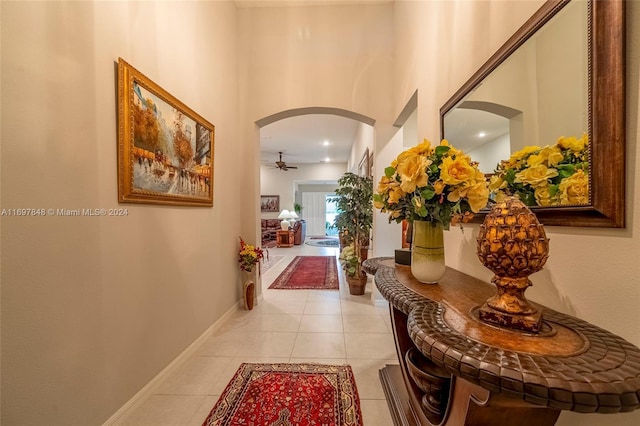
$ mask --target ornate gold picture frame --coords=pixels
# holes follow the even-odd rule
[[[214,126],[119,57],[118,66],[118,197],[120,202],[173,205],[202,206],[213,206]]]

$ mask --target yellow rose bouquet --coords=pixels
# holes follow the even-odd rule
[[[401,222],[404,218],[411,221],[418,220],[442,223],[446,230],[450,224],[456,224],[470,220],[474,214],[487,205],[489,193],[487,181],[484,175],[468,155],[450,145],[443,139],[439,146],[433,147],[426,138],[422,143],[401,153],[385,171],[385,175],[381,178],[373,198],[375,207],[389,214],[389,221]]]
[[[536,146],[528,146],[512,155],[508,160],[501,161],[497,167],[489,185],[489,189],[498,203],[508,196],[515,196],[528,206],[542,206],[588,204],[589,200],[589,170],[588,137],[585,133],[581,138],[571,137],[560,137],[555,145],[542,147]]]

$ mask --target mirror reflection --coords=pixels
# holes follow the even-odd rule
[[[443,116],[443,136],[456,146],[468,153],[484,173],[501,172],[507,166],[513,167],[516,160],[521,160],[518,169],[508,175],[504,173],[511,191],[526,189],[525,202],[530,205],[589,204],[589,190],[582,185],[589,173],[587,135],[589,131],[589,82],[588,1],[572,1],[563,8],[475,87],[459,102]],[[580,188],[574,188],[581,196],[571,196],[559,194],[561,180],[574,174],[580,170]],[[540,191],[541,181],[537,174],[549,173],[548,188]],[[540,167],[515,177],[530,166],[540,166],[542,163],[547,168]],[[540,160],[540,155],[547,156],[552,151],[551,163]],[[570,144],[573,150],[582,143],[584,148],[580,153],[568,148]],[[546,195],[534,196],[535,189]],[[554,151],[542,150],[546,146],[553,147]],[[505,185],[504,180],[493,185]],[[558,157],[560,151],[565,158]],[[532,147],[540,147],[537,152]],[[502,161],[501,169],[497,169]]]

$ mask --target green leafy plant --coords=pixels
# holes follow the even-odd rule
[[[344,271],[347,276],[353,278],[358,277],[358,272],[359,266],[361,261],[359,257],[356,253],[355,244],[351,244],[345,247],[344,247],[339,257]]]
[[[352,245],[357,261],[352,275],[348,273],[350,277],[361,277],[363,273],[361,266],[362,259],[361,257],[362,249],[368,246],[370,231],[373,225],[373,206],[372,202],[373,186],[371,178],[361,176],[351,173],[345,173],[338,181],[339,187],[336,191],[336,196],[331,200],[335,202],[338,211],[333,225],[339,232],[346,244]],[[347,245],[342,251],[347,249]]]

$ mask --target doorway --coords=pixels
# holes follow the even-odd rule
[[[326,236],[338,236],[338,229],[332,226],[338,213],[337,208],[337,203],[333,201],[333,197],[335,197],[335,194],[327,194],[325,197],[325,222]]]

